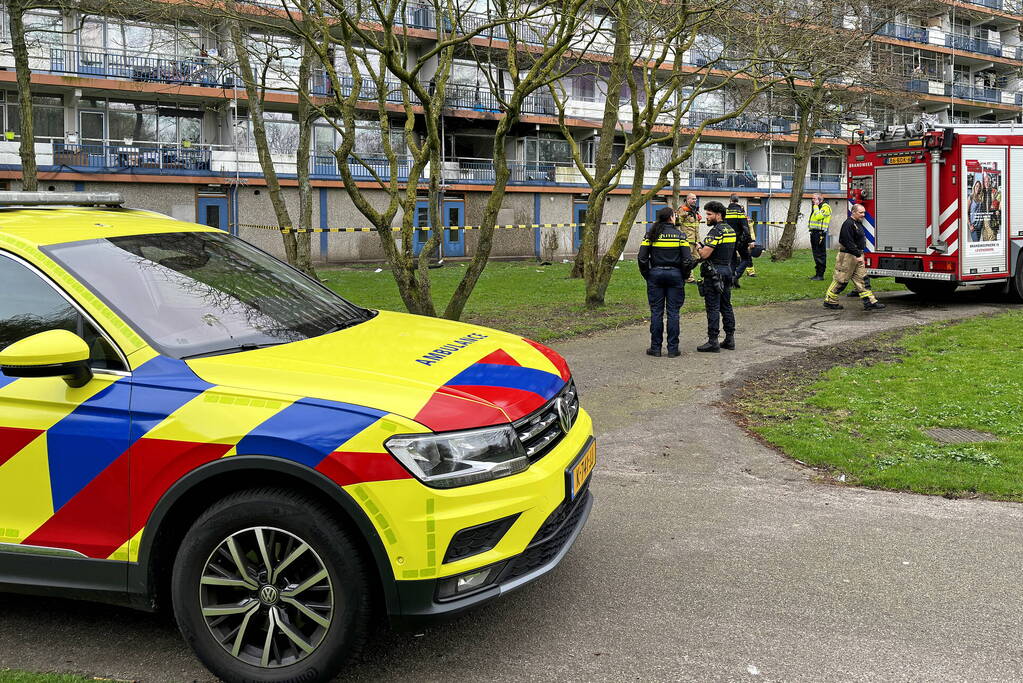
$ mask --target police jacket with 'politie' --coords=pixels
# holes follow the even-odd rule
[[[840,251],[851,254],[856,257],[861,256],[866,248],[866,238],[862,225],[850,217],[843,223],[839,237]]]
[[[666,267],[678,268],[686,276],[691,269],[691,263],[692,257],[689,243],[680,229],[671,223],[655,223],[648,230],[639,250],[638,257],[639,268],[643,277],[648,278],[651,268]]]
[[[708,260],[715,265],[731,265],[736,246],[736,233],[728,223],[721,222],[715,224],[711,227],[703,241],[704,246],[715,248]]]

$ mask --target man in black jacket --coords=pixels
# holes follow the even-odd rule
[[[752,265],[752,259],[749,250],[756,245],[755,241],[751,236],[748,219],[742,206],[738,202],[738,195],[733,193],[730,197],[730,203],[726,208],[725,221],[736,234],[735,255],[735,272],[733,287],[737,289],[741,287],[739,282],[746,269]]]
[[[698,255],[703,261],[701,268],[702,281],[701,286],[706,306],[708,341],[696,348],[700,352],[719,352],[721,348],[732,350],[736,349],[734,336],[736,323],[731,301],[731,290],[734,280],[733,262],[736,240],[736,234],[725,220],[726,208],[719,202],[713,201],[705,204],[704,211],[709,230],[702,242],[698,244]],[[719,344],[718,339],[722,322],[725,335],[724,340]]]
[[[864,205],[856,204],[852,209],[850,217],[843,223],[839,239],[840,246],[834,268],[833,281],[825,293],[824,308],[839,310],[844,307],[838,303],[838,296],[847,286],[850,279],[863,302],[864,309],[869,311],[882,309],[886,306],[879,302],[864,281],[867,275],[863,254],[866,248],[866,240],[862,222],[865,215]]]
[[[647,282],[648,298],[651,314],[650,326],[651,342],[646,354],[661,357],[663,331],[663,318],[667,313],[667,345],[668,357],[679,357],[679,312],[684,300],[684,283],[692,268],[692,257],[689,243],[681,229],[675,225],[673,208],[665,207],[658,211],[656,221],[647,232],[639,250],[638,261],[641,273]]]

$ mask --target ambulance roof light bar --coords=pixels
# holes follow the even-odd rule
[[[93,206],[120,207],[125,203],[120,193],[106,192],[41,192],[1,191],[0,196],[0,207],[35,206],[73,206],[88,207]]]

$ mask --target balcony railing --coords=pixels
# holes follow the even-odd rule
[[[348,169],[355,180],[374,181],[378,179],[388,181],[392,179],[390,162],[386,156],[363,156],[358,160],[351,158],[348,162]],[[336,156],[331,155],[313,155],[312,160],[312,168],[311,172],[314,177],[321,177],[340,178],[340,173],[338,169]],[[398,157],[396,161],[397,180],[401,182],[407,182],[412,168],[412,159],[407,157]]]
[[[808,173],[804,182],[803,193],[816,191],[825,192],[841,191],[841,186],[842,174],[820,173]],[[793,181],[794,174],[790,173],[782,174],[782,185],[784,189],[792,189]]]
[[[359,86],[358,99],[365,101],[379,101],[379,92],[377,82],[369,77],[363,75]],[[331,95],[333,91],[333,84],[325,72],[311,76],[310,91],[315,95]],[[402,93],[402,83],[395,79],[385,79],[383,83],[385,99],[390,103],[402,104],[404,101]],[[355,79],[349,74],[338,74],[338,80],[342,97],[349,97],[355,88]],[[416,94],[409,92],[410,99],[413,104],[418,104],[419,100]]]
[[[710,124],[705,129],[716,130],[726,130],[744,132],[786,134],[792,132],[796,126],[794,120],[786,117],[754,114],[742,114],[738,116],[716,123]],[[698,110],[689,112],[688,125],[695,128],[708,119],[721,116],[723,112],[703,111]]]
[[[890,37],[903,40],[924,43],[928,43],[928,33],[926,29],[905,24],[890,22],[885,24],[878,30],[877,35]]]
[[[963,99],[991,102],[1001,102],[1001,90],[994,88],[962,84],[953,84],[951,90],[952,96]]]
[[[219,87],[234,87],[237,80],[233,71],[209,59],[195,58],[170,59],[89,51],[51,48],[50,67],[51,72],[141,81]]]
[[[178,145],[139,144],[135,145],[84,144],[61,142],[53,142],[53,161],[55,166],[115,171],[145,169],[164,171],[209,171],[211,167],[211,150],[206,148],[185,147]]]
[[[962,34],[948,34],[946,37],[946,46],[955,49],[1002,57],[1002,49],[1000,44],[996,44],[982,39]]]

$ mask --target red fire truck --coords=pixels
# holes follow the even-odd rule
[[[867,243],[866,265],[871,276],[890,276],[920,295],[935,297],[949,296],[960,285],[981,285],[1004,290],[1023,300],[1023,129],[1021,125],[972,124],[930,128],[918,124],[861,138],[849,146],[848,171],[849,204],[861,203],[866,207]]]

